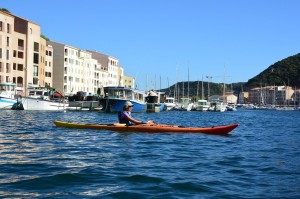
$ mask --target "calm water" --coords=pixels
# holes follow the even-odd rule
[[[151,119],[156,122],[189,126],[206,126],[239,123],[239,127],[232,132],[231,136],[219,136],[200,134],[166,134],[119,133],[108,131],[66,129],[55,127],[53,123],[55,119],[88,123],[112,123],[116,121],[116,115],[85,111],[49,112],[17,111],[8,111],[0,110],[0,198],[155,198],[300,198],[300,111],[253,111],[239,110],[235,112],[216,113],[186,112],[172,112],[133,114],[136,118],[145,120]]]

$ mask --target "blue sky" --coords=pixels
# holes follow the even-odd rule
[[[224,82],[228,83],[237,82],[244,82],[258,74],[276,62],[300,52],[300,24],[300,1],[296,0],[178,0],[88,0],[84,1],[66,0],[53,0],[49,1],[33,0],[0,0],[0,7],[8,9],[11,13],[34,22],[40,25],[42,34],[54,41],[62,43],[85,50],[94,50],[118,58],[120,65],[124,67],[126,75],[135,76],[139,89],[154,88],[164,88],[178,81],[191,81],[202,80],[202,75],[207,82],[206,76],[211,76],[213,82]]]

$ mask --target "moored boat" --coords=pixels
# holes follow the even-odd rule
[[[198,100],[196,108],[197,111],[208,111],[209,107],[210,107],[208,101],[206,100],[200,99],[202,100]]]
[[[87,109],[92,110],[97,108],[100,107],[99,97],[95,95],[89,94],[87,92],[79,91],[77,93],[73,95],[68,97],[68,102],[69,104],[68,109],[72,109],[73,108],[78,109],[76,108],[83,109]]]
[[[17,101],[17,97],[15,89],[16,88],[16,84],[6,83],[4,82],[0,82],[0,109],[11,109],[14,103],[15,104]]]
[[[116,124],[87,124],[77,123],[58,121],[54,121],[54,124],[58,127],[72,128],[81,129],[90,129],[107,130],[124,132],[133,132],[156,133],[202,133],[211,134],[226,135],[228,134],[237,127],[238,127],[238,124],[234,124],[222,126],[202,127],[190,127],[176,126],[164,124],[144,124],[134,125],[128,126],[124,124],[114,123]]]
[[[174,97],[166,97],[164,104],[165,104],[167,110],[171,110],[176,106],[175,99]]]
[[[50,89],[43,87],[37,87],[35,88],[29,88],[28,91],[28,95],[26,96],[21,96],[17,103],[15,103],[12,109],[19,110],[44,110],[51,111],[64,110],[67,105],[68,104],[64,101],[64,97],[58,92],[52,89]]]
[[[181,98],[179,103],[175,106],[177,107],[174,107],[174,110],[185,111],[190,111],[192,110],[194,105],[191,100],[190,98]]]
[[[226,111],[226,107],[223,103],[223,102],[216,100],[210,103],[210,108],[208,109],[209,111],[218,112],[222,112]]]
[[[100,104],[103,108],[101,109],[105,112],[117,112],[122,110],[124,105],[126,101],[130,101],[134,106],[132,112],[145,112],[146,110],[146,106],[145,95],[144,91],[139,90],[125,87],[117,86],[107,86],[109,87],[104,87],[104,91],[105,97],[100,99]]]
[[[165,97],[165,93],[163,92],[157,92],[157,93],[152,90],[151,93],[149,90],[148,96],[145,98],[147,103],[147,112],[160,112],[166,110],[166,107],[164,103]]]

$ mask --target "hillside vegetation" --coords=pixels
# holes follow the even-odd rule
[[[292,56],[289,57],[275,63],[259,74],[248,81],[245,85],[248,88],[254,87],[262,85],[286,85],[300,87],[300,52],[299,54]]]
[[[237,95],[241,90],[246,91],[254,87],[264,86],[269,85],[288,85],[294,87],[300,88],[300,52],[299,54],[286,58],[273,64],[256,76],[252,78],[247,82],[241,82],[230,84],[225,84],[225,92],[233,91]],[[191,81],[189,82],[177,82],[177,88],[179,91],[179,97],[186,97],[188,96],[195,99],[202,99],[202,81]],[[223,93],[224,84],[214,83],[209,83],[209,95],[222,95]],[[169,96],[174,96],[174,92],[176,87],[176,83],[168,88],[162,90]],[[203,86],[204,98],[207,99],[208,93],[208,82],[203,82]],[[187,93],[189,89],[189,94]],[[178,93],[175,95],[178,96]]]

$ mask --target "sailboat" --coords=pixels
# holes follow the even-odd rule
[[[201,88],[202,94],[201,99],[197,101],[197,105],[196,110],[199,111],[208,111],[208,110],[210,106],[207,100],[204,99],[204,92],[203,79],[203,75],[202,78],[202,90]]]
[[[225,65],[224,68],[224,75],[223,92],[223,96],[222,98],[224,99],[220,100],[221,99],[213,100],[210,104],[210,108],[208,109],[209,111],[220,112],[225,112],[226,110],[226,105],[224,105],[228,102],[226,102],[225,87],[226,86],[225,83],[225,79],[226,75],[225,71]]]
[[[184,81],[183,84],[183,96],[180,100],[180,104],[179,105],[178,110],[189,111],[191,111],[192,110],[194,105],[189,97],[189,66],[188,69],[188,86],[187,97],[184,96]]]

